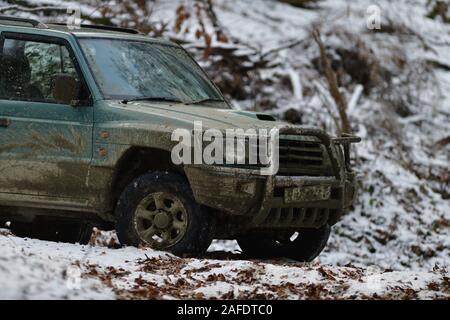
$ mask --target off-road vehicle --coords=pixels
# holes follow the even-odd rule
[[[2,224],[8,221],[13,233],[58,241],[87,242],[93,226],[117,230],[121,244],[135,246],[144,245],[178,254],[198,255],[206,251],[213,239],[237,239],[244,252],[251,255],[282,255],[302,261],[314,259],[326,245],[331,229],[351,205],[355,194],[355,175],[350,168],[349,146],[360,139],[351,136],[331,137],[320,129],[289,125],[278,121],[270,115],[234,110],[199,66],[181,46],[164,40],[150,38],[132,30],[101,26],[83,26],[74,29],[64,25],[43,23],[28,19],[0,17],[0,218]],[[254,168],[238,165],[174,164],[170,153],[177,143],[171,139],[173,131],[180,128],[193,130],[194,121],[202,121],[204,127],[224,131],[231,128],[272,128],[279,125],[279,170],[276,175],[263,176]]]

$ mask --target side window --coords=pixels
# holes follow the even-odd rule
[[[25,40],[10,39],[6,38],[3,45],[3,49],[1,53],[0,76],[0,98],[4,99],[65,104],[77,103],[77,101],[88,101],[88,91],[83,84],[67,47],[59,44]]]

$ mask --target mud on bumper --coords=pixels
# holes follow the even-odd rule
[[[335,224],[351,205],[354,200],[356,192],[356,178],[350,167],[349,156],[350,144],[361,141],[358,137],[345,136],[333,139],[322,130],[294,127],[290,127],[280,130],[280,168],[285,169],[275,176],[260,176],[258,170],[243,169],[232,167],[208,166],[192,166],[185,169],[196,199],[199,203],[233,215],[248,216],[250,222],[248,227],[255,228],[284,228],[319,227],[327,223],[331,225]],[[288,153],[299,151],[293,155]],[[293,158],[298,163],[292,162]]]
[[[197,168],[189,167],[186,172],[196,199],[199,203],[219,210],[229,214],[250,217],[250,228],[284,228],[319,227],[327,223],[333,225],[338,222],[340,218],[351,205],[355,196],[355,178],[354,174],[348,174],[343,182],[333,177],[308,177],[304,176],[292,177],[271,176],[267,177],[253,175],[249,175],[245,170],[213,167],[203,168]],[[306,190],[304,200],[301,195],[298,200],[287,200],[288,190]],[[313,200],[311,194],[318,193],[323,194],[324,189],[327,194],[327,199],[319,200],[320,196]]]

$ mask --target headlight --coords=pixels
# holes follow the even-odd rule
[[[263,159],[261,153],[267,152],[267,145],[263,148],[258,145],[259,141],[256,137],[255,139],[246,137],[242,138],[238,138],[224,138],[222,141],[215,143],[215,141],[204,141],[203,147],[205,163],[211,165],[221,165],[242,167],[254,169],[268,166],[267,159]]]
[[[225,151],[224,154],[224,160],[225,164],[240,164],[242,165],[249,164],[248,157],[248,146],[249,146],[248,142],[243,139],[232,139],[230,140],[226,140],[224,144]]]

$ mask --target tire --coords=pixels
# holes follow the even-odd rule
[[[301,262],[311,262],[322,252],[326,245],[330,236],[331,228],[328,224],[318,229],[308,228],[299,230],[297,236],[294,238],[292,237],[296,234],[290,233],[284,236],[283,239],[275,239],[275,238],[260,234],[252,234],[240,237],[237,240],[239,245],[244,253],[253,257],[267,258],[274,257],[283,257],[295,260]]]
[[[50,241],[66,243],[78,243],[84,245],[89,243],[92,232],[92,227],[88,224],[70,221],[45,221],[25,222],[13,221],[11,225],[11,232],[18,237],[25,237],[34,238],[46,241]]]
[[[119,199],[116,209],[116,228],[119,240],[122,245],[138,246],[143,245],[148,246],[156,250],[168,251],[176,255],[184,255],[197,256],[206,252],[213,239],[215,227],[215,217],[196,202],[187,180],[182,176],[174,173],[160,172],[151,172],[139,177],[126,187]]]

